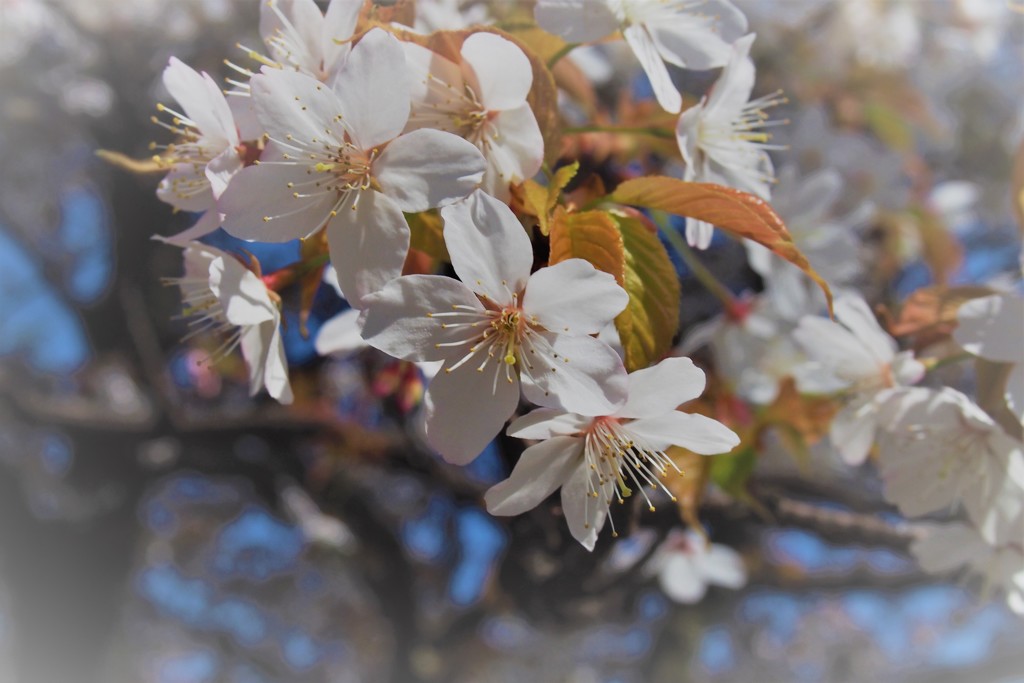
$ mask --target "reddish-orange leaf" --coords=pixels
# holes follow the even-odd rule
[[[693,183],[674,178],[659,176],[650,176],[625,181],[608,197],[611,201],[663,211],[708,222],[735,236],[750,239],[763,245],[775,253],[800,268],[822,288],[831,310],[832,294],[828,284],[811,266],[805,256],[795,245],[784,223],[767,202],[751,194],[723,186],[707,183]]]

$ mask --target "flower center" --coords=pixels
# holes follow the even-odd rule
[[[655,507],[644,487],[649,487],[651,491],[663,490],[673,502],[678,501],[662,480],[673,470],[679,474],[684,474],[676,464],[665,452],[652,447],[634,433],[616,417],[598,417],[593,420],[585,435],[584,452],[586,463],[591,471],[589,486],[589,497],[597,499],[597,504],[608,507],[615,499],[621,504],[634,493],[632,486],[644,497],[650,511],[654,511]],[[617,536],[613,522],[609,513],[613,536]]]

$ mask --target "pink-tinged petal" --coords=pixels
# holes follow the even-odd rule
[[[534,10],[537,23],[544,30],[559,36],[571,43],[577,43],[594,41],[612,33],[619,29],[619,22],[615,14],[604,0],[539,0]]]
[[[703,578],[698,571],[693,558],[686,554],[679,552],[672,552],[664,560],[659,573],[659,585],[668,597],[677,603],[686,604],[694,604],[700,602],[707,590],[707,585]]]
[[[866,349],[881,363],[889,363],[893,358],[897,349],[895,341],[880,327],[874,314],[866,302],[858,295],[838,296],[834,307],[836,319],[851,331],[861,342]]]
[[[581,433],[590,425],[592,418],[571,413],[555,408],[539,408],[513,421],[506,432],[509,436],[525,439],[547,439],[557,436],[568,436]]]
[[[659,53],[655,44],[644,25],[632,25],[623,30],[623,35],[639,61],[649,80],[659,105],[669,113],[678,113],[682,105],[682,98],[672,81],[669,73]]]
[[[212,208],[216,204],[209,181],[206,176],[204,165],[186,162],[173,165],[172,169],[160,182],[157,189],[157,195],[159,199],[183,211],[196,212],[205,211]]]
[[[353,49],[338,75],[334,88],[344,105],[345,121],[355,144],[362,149],[368,150],[391,140],[399,135],[405,127],[410,113],[410,90],[403,49],[396,38],[382,29],[373,29],[364,35]]]
[[[588,550],[592,551],[596,543],[598,534],[603,526],[608,513],[608,505],[600,497],[594,498],[591,494],[591,470],[587,467],[577,467],[561,489],[561,500],[563,513],[572,536]]]
[[[515,410],[519,401],[519,383],[512,374],[512,382],[507,381],[503,363],[490,363],[482,371],[478,371],[475,364],[469,363],[451,371],[445,369],[438,373],[430,383],[425,396],[427,441],[450,463],[463,466],[475,459],[498,433]]]
[[[509,516],[521,514],[537,506],[567,481],[574,471],[582,466],[583,452],[583,440],[575,437],[558,436],[525,449],[508,478],[489,489],[485,494],[484,498],[487,509],[491,514]]]
[[[616,413],[616,417],[631,418],[641,418],[654,417],[673,411],[682,404],[699,397],[704,391],[706,380],[704,372],[695,366],[689,358],[681,357],[665,358],[655,366],[631,372],[628,377],[628,388],[629,396],[626,402]]]
[[[523,106],[498,113],[491,122],[488,134],[491,142],[487,149],[487,166],[482,187],[489,194],[506,202],[510,194],[508,184],[521,182],[534,176],[540,169],[543,161],[544,141],[532,109],[527,104]]]
[[[223,226],[226,231],[239,238],[269,242],[282,242],[305,237],[319,230],[329,218],[336,198],[332,195],[315,198],[296,198],[289,184],[305,182],[309,178],[301,166],[261,164],[244,168],[236,174],[218,201],[218,209],[224,216]]]
[[[256,114],[266,133],[283,145],[288,144],[289,136],[293,136],[298,141],[319,147],[313,140],[321,141],[327,138],[342,140],[347,129],[338,120],[338,116],[346,113],[345,105],[331,89],[306,73],[269,69],[251,79],[252,97]],[[300,157],[302,152],[292,152],[294,156]]]
[[[431,129],[421,129],[400,136],[388,145],[382,155],[373,163],[373,173],[385,193],[405,212],[413,213],[449,204],[467,196],[480,184],[485,168],[484,158],[473,144],[453,134]]]
[[[337,272],[339,284],[345,298],[353,307],[364,308],[364,299],[400,275],[410,244],[410,231],[402,211],[388,196],[373,190],[366,190],[359,193],[354,206],[349,201],[338,210],[338,215],[326,226],[331,261]]]
[[[533,403],[546,407],[560,407],[570,412],[589,416],[610,415],[625,401],[627,394],[627,376],[620,357],[607,345],[591,337],[546,333],[531,335],[531,342],[520,353],[524,396]]]
[[[658,450],[664,450],[670,446],[679,446],[702,455],[720,454],[729,452],[739,444],[740,439],[733,431],[721,423],[706,416],[673,411],[659,416],[637,420],[627,424],[625,428],[640,437],[648,447]]]
[[[999,362],[1024,363],[1024,298],[1011,294],[1000,294],[971,300],[962,305],[957,312],[958,325],[953,335],[958,344],[971,354]]]
[[[256,325],[277,318],[277,309],[270,299],[265,284],[253,273],[247,269],[233,257],[225,255],[211,261],[209,267],[209,286],[214,295],[219,299],[226,319],[233,325],[244,326]]]
[[[167,90],[183,109],[183,113],[195,123],[204,138],[217,141],[227,146],[238,145],[238,137],[231,111],[224,95],[214,80],[205,73],[200,74],[173,56],[163,74],[163,82]]]
[[[479,294],[485,295],[495,302],[510,305],[513,294],[525,288],[533,261],[532,245],[523,227],[508,206],[480,191],[475,191],[467,200],[442,208],[441,213],[444,220],[444,237],[453,268],[464,283]]]
[[[315,348],[318,354],[345,357],[367,348],[368,344],[362,337],[362,325],[360,321],[362,314],[360,310],[352,308],[345,311],[326,321],[319,330],[315,342]]]
[[[725,50],[716,58],[726,60],[703,68],[725,65],[721,75],[709,95],[705,111],[708,118],[727,122],[737,119],[748,102],[755,82],[755,67],[749,56],[750,48],[755,38],[755,34],[750,34],[738,40],[732,47],[722,41],[718,45]]]
[[[837,414],[833,420],[830,431],[830,438],[844,461],[851,466],[857,466],[865,462],[874,442],[878,421],[878,412],[877,405],[871,401],[864,401],[849,405]]]
[[[232,177],[243,168],[243,163],[234,147],[229,147],[207,164],[205,171],[205,175],[210,184],[213,196],[218,198],[227,187]]]
[[[522,303],[524,313],[529,319],[538,322],[550,331],[578,335],[596,334],[625,308],[629,300],[628,294],[616,282],[613,276],[597,269],[586,260],[573,258],[539,270],[529,277]]]
[[[343,61],[348,55],[351,48],[349,41],[354,34],[359,14],[364,4],[358,0],[332,0],[325,12],[322,33],[322,51],[324,62],[324,71],[332,73],[340,67]]]
[[[462,283],[448,277],[429,275],[412,275],[398,278],[385,285],[381,291],[366,299],[367,306],[362,335],[369,345],[398,358],[414,361],[427,361],[453,358],[456,353],[464,355],[469,345],[458,347],[438,347],[434,345],[449,343],[469,338],[476,333],[475,329],[464,327],[441,327],[446,318],[432,317],[427,314],[452,312],[456,306],[469,307],[480,312],[481,319],[485,311],[476,296]]]
[[[709,544],[699,564],[700,571],[709,583],[733,589],[739,589],[746,585],[747,579],[747,572],[742,557],[735,551],[729,547],[717,544]]]
[[[215,231],[220,227],[221,221],[219,213],[213,209],[203,213],[194,225],[187,229],[173,236],[163,239],[163,241],[179,246],[183,246],[189,243]]]
[[[529,60],[520,48],[510,41],[495,34],[484,32],[471,34],[464,42],[461,48],[461,55],[466,63],[471,67],[477,78],[480,102],[486,110],[497,111],[515,108],[524,105],[533,81],[533,71]]]
[[[227,99],[235,122],[240,141],[252,141],[258,139],[265,131],[256,114],[255,107],[252,97],[232,96]]]

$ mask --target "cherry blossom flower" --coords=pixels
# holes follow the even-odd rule
[[[925,515],[960,501],[971,520],[990,543],[1024,538],[1024,445],[1010,436],[964,394],[947,387],[940,390],[913,388],[902,392],[896,404],[883,406],[883,434],[880,440],[879,458],[886,499],[894,503],[908,516]]]
[[[996,362],[1015,364],[1007,381],[1006,396],[1011,408],[1020,421],[1024,423],[1024,298],[1014,293],[1003,293],[971,300],[962,305],[957,312],[958,325],[953,334],[955,341],[969,353]]]
[[[350,54],[333,89],[302,73],[271,70],[252,79],[254,105],[270,141],[259,164],[241,171],[221,198],[225,230],[241,238],[278,242],[304,237],[326,228],[331,259],[346,299],[355,307],[362,307],[363,299],[400,274],[411,236],[403,212],[418,212],[460,199],[480,184],[485,162],[476,147],[451,133],[425,129],[403,134],[410,108],[404,53],[396,38],[377,28],[364,36]]]
[[[306,74],[326,83],[332,83],[352,49],[351,41],[363,3],[358,0],[331,0],[326,12],[322,12],[313,0],[261,0],[259,33],[270,54],[263,56],[255,50],[245,48],[251,57],[269,67],[296,71]],[[245,83],[235,83],[243,91],[246,87]],[[239,69],[243,74],[252,75],[248,70]]]
[[[173,116],[170,124],[154,117],[154,121],[179,136],[180,140],[166,146],[157,157],[160,162],[170,165],[171,170],[157,188],[157,197],[179,210],[204,213],[194,226],[170,239],[181,246],[219,228],[221,216],[216,209],[216,199],[223,193],[231,179],[244,166],[238,150],[240,141],[231,110],[224,95],[214,80],[204,72],[200,74],[173,56],[163,74],[164,86],[184,111],[178,112],[160,104],[158,109]]]
[[[680,604],[696,604],[702,600],[711,584],[737,590],[747,584],[747,571],[741,556],[728,546],[710,543],[707,538],[692,530],[672,529],[654,553],[643,570],[649,576],[657,576],[661,588],[670,599]]]
[[[777,92],[750,101],[756,72],[748,54],[755,36],[750,34],[738,40],[733,46],[731,56],[710,94],[699,103],[683,112],[677,123],[676,137],[685,165],[684,180],[715,183],[732,187],[768,199],[774,179],[774,167],[766,151],[781,148],[769,143],[771,136],[765,129],[783,122],[769,120],[764,110],[783,101]],[[687,240],[693,246],[703,249],[710,244],[713,228],[710,224],[690,219],[687,223]]]
[[[249,371],[250,392],[253,396],[264,387],[272,397],[285,404],[293,400],[280,330],[280,311],[275,294],[269,291],[261,279],[230,254],[197,242],[191,242],[184,250],[184,276],[168,281],[178,286],[182,293],[185,315],[193,318],[191,335],[210,333],[225,335],[224,343],[210,355],[215,361],[240,346]]]
[[[495,34],[481,32],[468,36],[461,48],[461,62],[457,64],[419,45],[404,43],[407,62],[412,72],[413,109],[407,130],[432,128],[457,134],[477,146],[488,161],[482,188],[505,202],[509,199],[509,183],[519,183],[540,171],[544,152],[543,138],[533,112],[526,99],[533,82],[533,72],[529,60],[517,45]]]
[[[705,386],[704,373],[687,358],[669,358],[650,368],[636,371],[628,376],[628,398],[613,410],[595,415],[541,407],[513,422],[507,432],[512,437],[543,440],[524,451],[508,479],[489,489],[484,498],[489,512],[498,515],[517,515],[535,507],[560,487],[562,507],[571,533],[587,550],[592,550],[612,503],[639,491],[652,511],[654,506],[644,487],[663,490],[671,496],[661,479],[679,469],[665,452],[670,446],[679,446],[701,454],[726,453],[740,443],[737,435],[719,422],[704,416],[676,411],[676,407],[701,395]]]
[[[840,381],[845,383],[850,394],[849,401],[833,420],[830,431],[831,439],[847,463],[855,466],[864,462],[873,444],[879,421],[879,412],[883,403],[894,396],[894,392],[919,381],[924,376],[925,368],[909,351],[897,353],[896,342],[882,330],[866,302],[857,295],[849,294],[837,298],[834,309],[838,323],[823,318],[804,316],[793,334],[797,342],[812,360],[819,362]]]
[[[724,65],[729,59],[730,45],[747,31],[746,17],[728,0],[538,0],[534,16],[542,28],[572,43],[588,42],[596,40],[620,30],[649,78],[659,103],[667,112],[678,113],[683,99],[672,82],[666,63],[684,68],[709,69]]]
[[[842,176],[833,169],[823,169],[800,178],[795,165],[788,165],[780,171],[777,184],[772,192],[771,203],[786,225],[794,242],[818,272],[825,274],[833,287],[849,285],[861,272],[861,266],[856,256],[860,250],[858,230],[868,222],[874,213],[874,207],[865,201],[844,215],[833,215],[833,207],[839,201],[843,185]],[[755,241],[744,240],[750,265],[765,281],[765,291],[773,306],[783,319],[795,321],[824,304],[820,291],[801,270]]]
[[[1003,589],[1006,593],[1008,606],[1016,613],[1024,617],[1024,548],[1019,540],[993,545],[987,542],[975,529],[963,524],[956,523],[945,525],[927,525],[924,537],[914,542],[909,549],[925,571],[935,574],[945,574],[963,566],[982,576],[987,588],[994,586]]]
[[[518,406],[521,385],[524,397],[535,403],[597,414],[609,410],[625,397],[626,376],[621,360],[611,348],[592,337],[625,308],[629,297],[613,278],[582,259],[570,259],[530,274],[533,256],[530,240],[508,206],[478,190],[467,201],[443,208],[444,235],[453,267],[462,281],[431,275],[402,276],[368,299],[363,335],[369,344],[399,358],[416,361],[444,360],[444,369],[431,382],[425,398],[427,439],[448,461],[462,465],[476,458]]]

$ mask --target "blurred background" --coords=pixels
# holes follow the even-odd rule
[[[638,530],[615,543],[605,535],[592,555],[570,539],[556,510],[544,506],[517,519],[491,518],[482,507],[481,492],[506,475],[517,449],[500,438],[470,468],[450,468],[419,445],[414,417],[423,382],[415,369],[369,353],[345,360],[319,358],[295,319],[287,327],[287,350],[298,400],[291,410],[247,393],[240,357],[203,365],[205,352],[183,343],[179,293],[160,279],[180,275],[181,252],[150,239],[178,232],[191,222],[155,198],[156,176],[132,175],[97,158],[97,148],[145,158],[150,141],[167,142],[150,120],[156,101],[168,101],[159,77],[170,55],[222,77],[241,44],[257,44],[258,0],[0,0],[0,681],[23,683],[162,683],[598,681],[953,681],[1024,682],[1024,622],[972,584],[924,576],[907,552],[908,538],[869,470],[847,471],[824,446],[799,465],[768,442],[752,480],[766,515],[711,492],[700,514],[713,539],[741,554],[749,577],[740,590],[712,586],[696,604],[677,604],[662,591],[648,561],[677,519],[671,507],[622,524]],[[1005,278],[1019,266],[1020,242],[1009,191],[1015,154],[1024,130],[1024,15],[1008,0],[747,0],[740,2],[757,34],[758,92],[785,89],[787,161],[839,169],[849,210],[868,202],[874,211],[859,231],[860,288],[893,301],[930,282],[979,283]],[[641,71],[610,46],[572,55],[605,100],[650,98]],[[723,238],[706,255],[711,269],[737,292],[761,287],[741,248]],[[718,306],[681,268],[687,326],[708,318]],[[253,247],[267,271],[296,260],[298,246]],[[342,308],[330,286],[321,288],[309,332]],[[698,97],[712,81],[707,74],[678,72],[680,88]],[[584,151],[596,165],[615,162],[595,138]],[[218,233],[214,243],[237,250],[241,245]],[[486,18],[488,3],[464,3]]]

